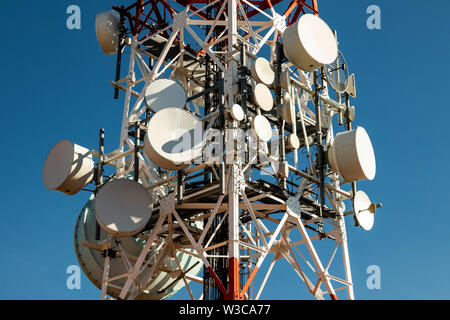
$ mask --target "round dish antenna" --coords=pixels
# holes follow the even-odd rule
[[[175,107],[179,108],[183,108],[186,103],[187,97],[186,93],[184,89],[181,85],[174,81],[169,79],[158,79],[151,83],[145,90],[145,99],[147,106],[151,108],[155,113],[165,108]]]
[[[287,136],[287,141],[288,145],[292,150],[296,150],[300,148],[300,141],[297,135],[295,134],[291,134]]]
[[[259,83],[255,86],[254,91],[254,100],[255,104],[263,110],[263,111],[268,112],[272,110],[273,106],[273,98],[272,94],[270,90],[266,85],[262,83]]]
[[[105,261],[105,257],[103,253],[106,248],[107,240],[107,234],[102,228],[97,239],[96,223],[95,198],[93,194],[81,211],[76,223],[74,236],[75,250],[78,261],[84,272],[92,283],[100,289],[104,280],[103,275]],[[137,295],[135,299],[140,300],[158,300],[165,299],[173,295],[185,286],[184,280],[180,280],[173,285],[168,287],[174,280],[168,273],[160,271],[156,271],[147,283],[143,284],[143,290]],[[126,277],[118,277],[116,276],[122,275],[128,271],[122,259],[110,259],[109,270],[110,277],[117,277],[117,279],[110,282],[111,285],[107,285],[107,294],[118,299],[121,290],[126,281]],[[137,237],[120,237],[120,243],[123,250],[130,256],[139,256],[145,244],[145,240]],[[190,270],[189,275],[197,275],[203,267],[200,258],[184,253],[177,253],[176,256],[184,270]],[[161,265],[161,269],[168,270],[176,270],[178,266],[176,260],[172,257],[167,256],[162,259]],[[148,275],[150,268],[145,268],[141,274],[142,278]],[[196,227],[203,226],[197,222]],[[188,248],[188,252],[193,250]],[[191,281],[187,279],[188,284]]]
[[[267,59],[260,57],[258,57],[253,63],[251,67],[251,74],[253,78],[256,82],[266,84],[264,85],[270,86],[272,85],[275,79],[275,74],[271,67],[270,63]]]
[[[372,204],[369,198],[365,192],[361,191],[357,191],[355,195],[353,203],[355,216],[358,223],[361,228],[367,231],[371,230],[374,224],[374,213],[372,209],[371,211]]]
[[[57,143],[51,150],[47,156],[44,164],[42,176],[44,186],[50,190],[56,190],[69,195],[73,195],[77,193],[92,180],[94,173],[94,163],[92,155],[88,149],[73,143],[69,140],[65,139]]]
[[[171,170],[179,170],[184,168],[190,164],[196,158],[202,155],[202,143],[201,138],[194,142],[195,136],[194,131],[198,130],[201,135],[201,122],[191,113],[183,109],[171,107],[158,111],[150,120],[148,124],[148,131],[144,139],[144,151],[151,161],[158,166],[164,169]]]
[[[363,127],[357,127],[355,130],[338,133],[335,138],[334,143],[329,147],[328,154],[329,163],[333,170],[338,173],[348,182],[352,182],[362,180],[373,180],[376,173],[376,163],[375,156],[371,141],[366,131]]]
[[[257,137],[261,140],[265,142],[269,141],[272,137],[272,129],[270,123],[267,119],[267,118],[261,115],[258,115],[253,119],[252,124],[252,128],[255,130]]]
[[[232,118],[236,121],[241,121],[243,120],[245,115],[243,110],[241,106],[238,104],[234,104],[231,109],[230,112]]]
[[[326,71],[327,82],[336,92],[341,93],[345,92],[347,88],[348,84],[349,74],[348,67],[344,57],[340,51],[338,56],[333,63],[330,64],[325,67]]]
[[[314,71],[320,67],[330,64],[338,57],[338,48],[336,39],[332,31],[329,27],[322,19],[315,15],[311,14],[304,14],[298,21],[287,28],[284,33],[283,38],[284,52],[287,59],[297,67],[302,70],[308,72]]]
[[[146,225],[152,214],[152,199],[149,193],[143,185],[133,180],[121,179],[111,181],[102,186],[98,192],[96,197],[95,204],[96,217],[99,224],[105,231],[113,235],[120,236],[131,236],[140,232]]]
[[[97,14],[95,24],[97,39],[100,46],[103,52],[107,55],[117,54],[118,49],[118,44],[120,25],[120,17],[118,13],[112,10],[104,12]]]

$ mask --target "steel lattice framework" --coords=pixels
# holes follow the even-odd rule
[[[131,38],[128,72],[111,83],[117,91],[124,91],[124,106],[119,147],[106,155],[101,150],[97,153],[100,165],[114,165],[116,179],[134,172],[154,198],[153,216],[149,228],[138,236],[147,241],[138,257],[126,259],[127,272],[113,278],[109,276],[110,256],[106,256],[101,297],[105,299],[109,284],[120,277],[128,279],[120,291],[119,299],[134,299],[155,272],[168,272],[160,269],[159,261],[170,252],[182,252],[200,258],[205,267],[204,278],[190,276],[179,267],[177,281],[184,281],[190,298],[254,299],[259,299],[277,261],[285,259],[304,283],[311,295],[319,299],[337,299],[340,289],[344,298],[354,299],[353,285],[342,202],[353,197],[356,186],[352,183],[352,191],[342,190],[338,175],[323,166],[323,150],[333,138],[333,116],[345,117],[350,106],[348,94],[337,94],[337,100],[332,99],[320,72],[306,73],[296,69],[288,62],[279,59],[280,43],[284,30],[304,13],[319,14],[317,1],[245,0],[188,1],[140,0],[128,6],[114,6],[125,24],[121,36]],[[258,163],[248,164],[237,148],[226,150],[225,158],[232,161],[194,164],[184,170],[176,172],[160,170],[143,154],[141,143],[147,128],[147,121],[153,114],[144,101],[144,90],[151,82],[170,74],[186,87],[191,109],[203,122],[205,128],[217,128],[232,135],[240,129],[238,123],[225,117],[224,110],[238,101],[242,102],[240,81],[246,77],[246,61],[265,54],[278,70],[290,69],[293,75],[291,95],[296,107],[296,121],[290,126],[274,115],[268,117],[278,133],[279,149],[269,153],[270,144],[260,142],[258,149]],[[287,152],[283,136],[298,129],[303,138],[301,151]],[[342,253],[341,278],[330,273],[331,267],[339,249]],[[322,261],[316,247],[327,241],[332,244],[331,255]],[[202,282],[206,288],[200,297],[194,297],[188,281]],[[256,283],[255,277],[266,261],[269,266],[261,282]],[[110,235],[102,244],[102,250],[113,247],[117,239]],[[205,99],[204,107],[199,107],[195,101],[199,96]],[[345,128],[351,130],[351,122],[346,117]],[[126,161],[126,157],[135,154],[135,158],[131,163]],[[193,227],[196,221],[202,221],[203,228]],[[124,45],[120,44],[118,62]],[[129,256],[119,248],[122,257]],[[151,268],[143,277],[142,270]],[[249,106],[248,113],[257,112]],[[281,99],[279,88],[276,99]]]

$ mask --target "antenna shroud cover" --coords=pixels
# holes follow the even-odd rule
[[[48,154],[45,161],[42,174],[43,185],[50,190],[55,190],[69,195],[73,195],[77,193],[93,179],[94,173],[94,163],[91,152],[88,149],[76,144],[69,140],[65,139],[57,143]]]
[[[363,180],[372,180],[375,178],[376,170],[376,159],[371,141],[366,131],[363,127],[357,127],[355,130],[338,133],[328,151],[328,158],[331,168],[342,176],[346,182],[353,182]]]
[[[270,63],[267,59],[260,57],[256,58],[251,66],[251,74],[254,80],[259,83],[262,83],[270,87],[274,82],[275,78],[275,74],[271,67]]]
[[[302,70],[308,72],[314,71],[322,66],[330,64],[338,57],[338,48],[336,39],[332,31],[329,27],[322,19],[315,15],[311,14],[303,14],[297,22],[288,27],[284,32],[283,38],[284,52],[287,59],[297,67]]]

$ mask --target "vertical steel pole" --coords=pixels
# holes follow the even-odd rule
[[[338,219],[340,220],[340,226],[341,230],[340,230],[342,238],[342,244],[341,242],[342,249],[342,253],[345,271],[346,281],[352,284],[347,286],[348,296],[349,300],[353,300],[355,299],[354,292],[352,276],[350,264],[349,252],[348,247],[347,240],[347,236],[345,222],[344,217],[340,215]]]
[[[346,108],[345,109],[345,122],[347,130],[350,131],[352,130],[352,124],[348,116],[349,109],[350,107],[349,94],[345,92],[344,95]],[[355,196],[357,191],[357,187],[356,182],[352,182],[351,185],[352,193],[353,197]],[[353,215],[354,223],[355,226],[359,226],[359,224],[356,218],[356,215]]]
[[[240,58],[239,79],[239,88],[241,96],[241,106],[244,110],[244,114],[247,114],[247,84],[246,77],[247,79],[246,56],[246,51],[244,43],[241,43]]]
[[[281,43],[277,40],[276,47],[276,59],[275,63],[276,73],[276,81],[275,79],[276,87],[276,99],[275,103],[278,107],[281,103],[281,94],[280,79],[280,75],[282,71],[282,65],[284,57],[283,47]],[[280,160],[279,165],[283,167],[286,163],[285,144],[285,127],[286,121],[279,116],[279,125],[280,129],[279,136],[279,144]],[[281,179],[281,187],[284,192],[287,188],[287,179],[283,176]]]
[[[139,154],[140,134],[140,121],[136,121],[135,128],[135,141],[134,160],[134,180],[137,181],[139,180]]]
[[[183,199],[184,188],[183,183],[184,181],[183,172],[182,170],[178,170],[177,173],[177,201],[180,205],[182,203]]]
[[[315,15],[319,15],[318,6],[317,0],[312,0],[313,10],[314,8],[314,13]]]
[[[116,83],[120,80],[121,66],[122,54],[122,50],[124,46],[123,41],[125,34],[126,29],[125,28],[125,21],[124,10],[125,10],[124,6],[121,6],[120,17],[119,31],[118,40],[118,50],[116,58],[116,74],[115,79]],[[118,99],[119,95],[119,88],[115,86],[114,91],[114,99]]]
[[[110,265],[110,260],[109,249],[112,243],[112,238],[109,234],[108,239],[109,243],[108,248],[105,252],[106,253],[104,263],[104,267],[103,272],[101,290],[101,294],[100,299],[102,300],[106,300],[107,291],[108,283],[107,281],[109,277]]]
[[[230,180],[228,188],[228,209],[229,213],[228,217],[229,221],[229,258],[228,260],[229,276],[228,297],[225,299],[232,300],[241,300],[240,291],[240,287],[239,266],[240,262],[239,241],[239,195],[238,190],[236,190],[237,185],[238,165],[236,164],[232,164],[230,170]]]
[[[99,131],[99,156],[96,175],[96,186],[95,193],[96,195],[102,185],[103,181],[103,172],[104,150],[104,130],[102,127]],[[100,226],[97,220],[96,219],[95,240],[100,240],[100,233],[101,231]]]
[[[121,132],[119,146],[119,151],[122,152],[124,151],[125,140],[127,139],[128,135],[129,115],[129,111],[131,99],[131,92],[134,85],[133,79],[134,77],[134,71],[136,52],[136,48],[138,45],[138,40],[136,35],[132,40],[131,53],[128,75],[127,84],[127,88],[125,97],[124,108],[122,117]],[[125,158],[120,159],[122,160],[116,162],[117,175],[120,175],[123,170],[125,166]]]
[[[240,261],[239,242],[239,193],[236,189],[238,179],[237,175],[240,174],[239,165],[233,161],[229,166],[230,180],[228,187],[228,222],[229,234],[228,257],[229,278],[228,293],[227,300],[241,300],[240,290],[239,267]],[[237,4],[236,0],[228,0],[228,53],[231,54],[234,50],[234,45],[236,44],[237,26]],[[225,92],[228,97],[228,106],[231,107],[234,103],[234,96],[232,88],[235,79],[234,75],[236,71],[236,62],[231,58],[228,64],[228,69],[225,75]],[[231,120],[228,126],[234,128],[234,124]],[[233,154],[235,148],[233,147]]]

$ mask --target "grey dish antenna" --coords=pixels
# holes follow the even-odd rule
[[[99,44],[103,52],[108,55],[116,54],[118,49],[118,43],[120,28],[120,16],[116,11],[110,10],[111,11],[102,12],[96,15],[95,26],[97,38]]]
[[[348,66],[344,57],[340,51],[337,57],[334,62],[325,66],[326,77],[328,83],[336,92],[341,93],[345,92],[348,82],[349,75]]]

